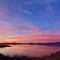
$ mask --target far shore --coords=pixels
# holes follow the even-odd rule
[[[0,45],[8,45],[6,46],[11,45],[38,45],[49,46],[59,46],[60,48],[60,42],[53,42],[41,43],[19,43],[13,42],[11,43],[8,42],[4,43],[0,43]]]

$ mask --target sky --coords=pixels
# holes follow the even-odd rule
[[[60,41],[60,0],[0,0],[0,42],[50,42],[54,41],[52,42]]]

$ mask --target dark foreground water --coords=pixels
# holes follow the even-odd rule
[[[35,57],[33,56],[37,57],[42,56],[49,55],[58,51],[60,51],[60,47],[56,46],[46,46],[34,45],[12,45],[12,47],[0,48],[0,53],[5,54],[3,55],[7,55],[14,56],[12,55],[17,55],[21,56],[19,55],[24,56],[30,56]]]

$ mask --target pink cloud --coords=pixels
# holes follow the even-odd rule
[[[2,8],[0,8],[0,16],[8,16],[8,10],[4,7]]]
[[[0,18],[0,25],[1,23],[0,28],[0,34],[6,35],[10,35],[11,33],[11,35],[15,33],[17,34],[22,32],[24,33],[27,32],[25,33],[30,33],[34,32],[39,31],[39,28],[37,26],[33,25],[34,24],[29,21],[25,20],[21,18],[12,17],[14,21],[15,19],[16,21],[14,22],[17,22],[12,24],[11,22],[10,22],[4,19]],[[18,32],[19,33],[17,33],[17,32]]]
[[[16,40],[14,41],[19,42],[50,42],[55,41],[53,42],[58,41],[60,41],[60,34],[54,35],[52,35],[47,32],[34,32],[36,33],[27,34],[23,35],[25,34],[20,35],[16,35],[15,39],[16,37]]]
[[[53,42],[58,41],[60,41],[60,34],[54,35],[50,34],[47,32],[32,32],[34,33],[26,34],[15,34],[17,35],[13,37],[12,35],[12,37],[8,37],[7,39],[7,37],[1,40],[5,40],[4,39],[7,41],[16,42],[50,42],[55,41]]]
[[[57,39],[60,39],[60,33],[54,34],[56,35],[52,34],[48,34],[50,33],[46,31],[42,32],[44,31],[40,31],[39,27],[38,27],[31,22],[21,18],[12,17],[16,20],[15,22],[17,23],[12,24],[8,21],[1,19],[0,20],[0,24],[4,26],[0,28],[0,34],[6,35],[10,35],[11,33],[11,35],[15,33],[16,33],[15,35],[17,36],[13,36],[8,38],[6,36],[5,40],[13,41],[20,42],[44,42],[55,41]],[[0,13],[2,17],[3,15],[4,17],[5,13]],[[19,34],[22,32],[23,32],[23,34]],[[4,36],[3,39],[4,41]],[[13,32],[14,31],[16,32]],[[17,32],[18,32],[19,33],[17,33]],[[25,32],[26,32],[26,33],[25,34]],[[59,40],[59,41],[60,41],[60,40]]]

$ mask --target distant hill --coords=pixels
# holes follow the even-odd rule
[[[46,43],[34,43],[38,45],[43,45],[54,46],[60,46],[60,42],[50,42]]]

